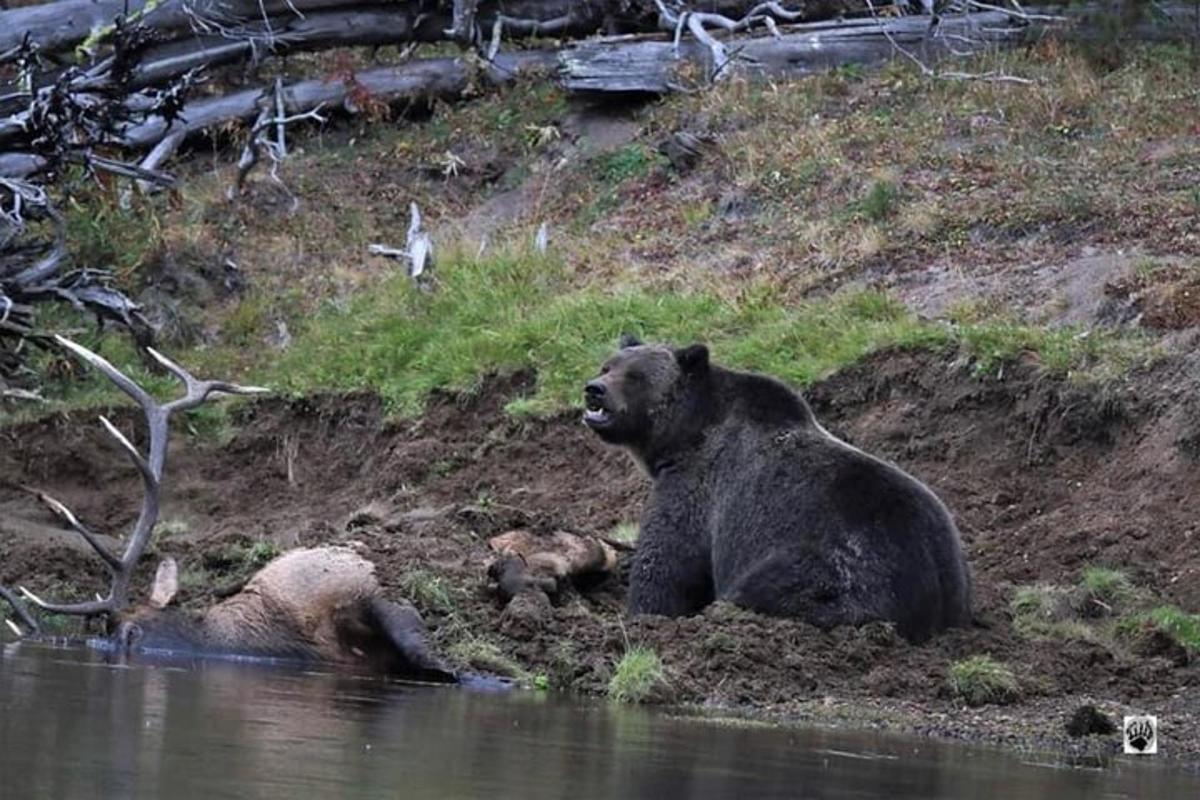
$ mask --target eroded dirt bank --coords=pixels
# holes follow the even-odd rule
[[[1200,477],[1194,367],[1181,362],[1166,362],[1119,388],[1084,390],[1041,376],[1031,364],[1010,365],[1001,377],[978,378],[943,354],[889,352],[836,375],[806,393],[830,430],[903,466],[930,484],[956,513],[974,570],[977,625],[911,647],[880,626],[823,633],[802,624],[716,607],[693,619],[624,619],[620,578],[568,595],[556,605],[503,610],[486,585],[487,537],[516,528],[607,534],[620,522],[636,520],[646,484],[628,457],[598,443],[573,414],[535,423],[506,417],[502,405],[532,385],[532,375],[493,379],[471,397],[436,396],[422,419],[389,424],[372,397],[325,398],[293,403],[269,401],[239,409],[232,439],[220,443],[177,434],[169,466],[163,530],[155,549],[180,559],[185,602],[202,603],[245,568],[257,542],[269,542],[280,548],[356,539],[367,546],[390,593],[416,595],[440,645],[453,658],[486,668],[506,659],[555,688],[602,693],[628,644],[651,646],[662,656],[670,681],[660,700],[780,718],[852,723],[1097,756],[1117,750],[1116,735],[1071,740],[1063,730],[1068,715],[1083,702],[1094,702],[1112,717],[1138,710],[1158,714],[1164,753],[1200,765],[1200,664],[1185,652],[1136,648],[1070,638],[1035,640],[1017,635],[1009,609],[1016,588],[1041,583],[1072,584],[1086,564],[1121,568],[1141,587],[1189,611],[1200,609],[1200,567],[1194,490]],[[100,565],[50,530],[55,522],[14,485],[28,483],[53,493],[101,531],[121,532],[137,513],[141,490],[126,462],[89,416],[76,415],[0,431],[0,515],[0,582],[76,594],[102,586]],[[949,664],[975,654],[988,654],[1014,667],[1021,685],[1020,703],[968,710],[946,690]],[[122,428],[132,430],[133,414],[121,414]]]

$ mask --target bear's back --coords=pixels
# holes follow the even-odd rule
[[[714,487],[712,541],[716,595],[765,612],[804,616],[815,603],[813,593],[837,598],[838,608],[830,612],[830,618],[892,619],[908,637],[920,639],[935,630],[967,621],[970,591],[958,531],[944,505],[923,483],[900,468],[835,438],[813,422],[774,428],[756,423],[728,425],[714,453],[720,485]]]

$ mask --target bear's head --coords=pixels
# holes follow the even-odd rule
[[[587,383],[584,390],[585,410],[583,421],[606,442],[626,446],[646,455],[674,444],[703,424],[703,388],[710,373],[709,352],[702,343],[680,348],[642,343],[628,334],[621,338],[618,351],[603,364],[597,377]]]

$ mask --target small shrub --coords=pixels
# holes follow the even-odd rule
[[[642,145],[632,144],[596,156],[592,161],[597,175],[602,182],[614,185],[648,174],[654,167],[663,161],[662,157]]]
[[[265,541],[258,541],[248,548],[246,552],[244,561],[247,568],[253,570],[260,569],[275,558],[279,556],[280,552],[278,547],[273,543]]]
[[[869,220],[876,222],[883,222],[895,213],[896,205],[899,195],[897,188],[891,182],[884,180],[878,180],[873,184],[865,197],[858,203],[858,211]]]
[[[970,706],[979,706],[991,703],[998,704],[1011,703],[1018,699],[1020,694],[1020,687],[1011,669],[987,655],[976,655],[952,664],[949,673],[949,683],[951,691]]]
[[[198,593],[207,593],[212,587],[214,580],[208,571],[202,567],[194,565],[185,565],[178,571],[178,586],[181,592],[187,595]]]
[[[661,660],[653,650],[641,647],[633,647],[626,652],[617,665],[609,684],[608,691],[610,698],[620,703],[644,703],[666,684],[665,674]]]

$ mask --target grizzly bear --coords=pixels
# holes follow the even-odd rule
[[[971,612],[969,576],[956,527],[946,507],[926,486],[903,471],[840,440],[821,427],[804,398],[776,378],[714,366],[704,344],[675,349],[622,337],[619,350],[586,385],[584,422],[605,442],[629,449],[652,480],[630,576],[629,609],[634,614],[688,615],[719,599],[768,615],[796,617],[822,628],[888,620],[910,641],[920,641],[945,628],[968,623]]]

